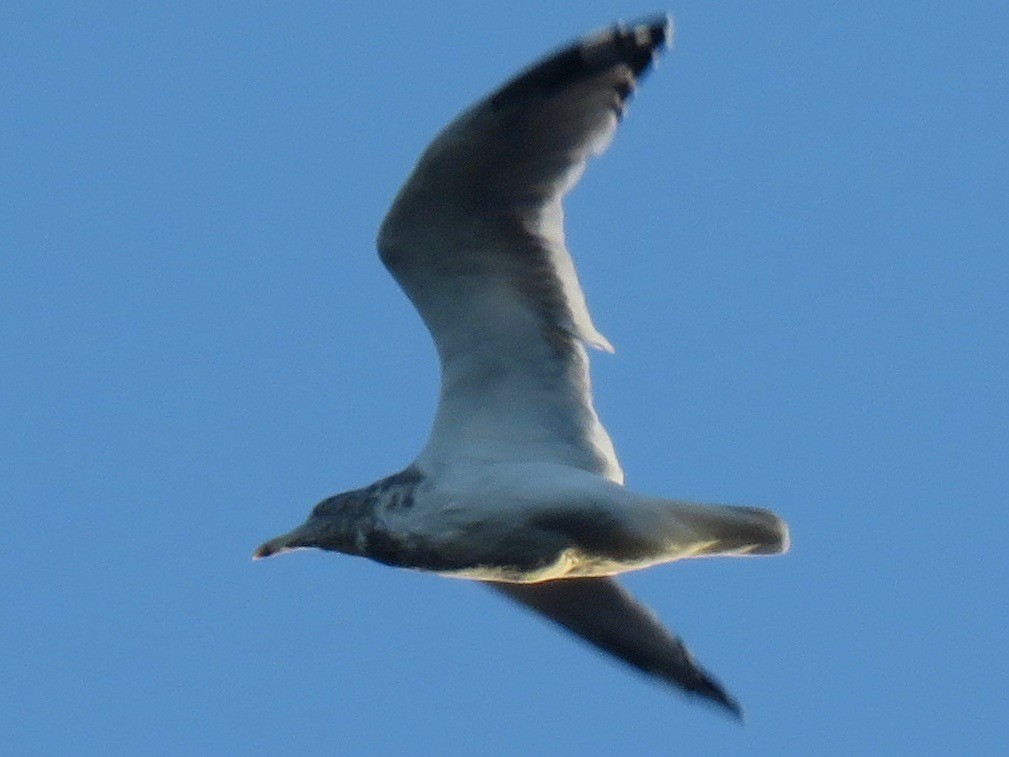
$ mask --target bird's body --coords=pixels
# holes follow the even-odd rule
[[[318,504],[304,525],[259,547],[258,558],[304,546],[368,557],[383,563],[484,582],[640,668],[707,697],[738,713],[738,707],[656,620],[614,583],[613,574],[700,555],[771,554],[788,549],[787,528],[772,512],[750,508],[696,504],[635,493],[623,485],[623,475],[612,444],[593,407],[586,345],[613,350],[591,321],[571,258],[564,244],[562,198],[579,177],[589,156],[601,152],[611,139],[629,94],[670,34],[665,18],[626,27],[619,25],[549,57],[461,115],[432,142],[394,202],[379,232],[379,256],[415,305],[434,338],[443,371],[440,401],[429,442],[409,467],[370,486],[336,495]]]
[[[262,546],[260,557],[284,549],[309,546],[368,557],[387,564],[475,580],[532,583],[563,578],[608,576],[686,557],[780,551],[782,534],[778,520],[763,510],[682,502],[641,495],[602,477],[574,467],[548,462],[506,462],[463,463],[429,472],[417,464],[362,489],[338,494],[319,503],[304,526]]]

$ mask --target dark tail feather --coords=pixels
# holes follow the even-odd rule
[[[743,714],[740,705],[720,684],[696,663],[681,641],[664,628],[652,612],[639,603],[612,578],[574,578],[527,584],[492,582],[486,584],[515,601],[541,613],[589,642],[639,669],[675,685],[689,693],[703,697],[721,706],[742,722]]]

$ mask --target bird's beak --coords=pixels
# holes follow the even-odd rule
[[[281,553],[304,547],[311,546],[309,531],[305,524],[288,533],[274,538],[264,543],[258,547],[253,556],[254,561]]]

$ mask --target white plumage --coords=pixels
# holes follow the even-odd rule
[[[432,335],[440,357],[442,376],[439,406],[428,443],[408,469],[368,486],[321,501],[304,525],[259,547],[258,557],[304,546],[365,556],[389,564],[483,581],[635,666],[740,713],[737,703],[691,659],[682,645],[610,578],[620,572],[699,555],[770,554],[788,549],[787,528],[773,513],[759,509],[697,504],[638,494],[623,486],[623,475],[611,441],[593,407],[585,345],[613,351],[593,324],[564,237],[562,199],[583,173],[586,161],[609,145],[631,91],[670,36],[669,20],[660,18],[599,32],[535,65],[459,116],[430,145],[394,201],[377,240],[381,258],[416,307]]]

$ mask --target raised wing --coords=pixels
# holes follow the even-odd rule
[[[611,443],[592,406],[587,359],[583,344],[613,350],[592,324],[570,254],[565,247],[561,199],[578,179],[588,158],[606,149],[630,94],[670,35],[669,20],[663,17],[598,33],[540,62],[458,117],[427,148],[381,226],[378,243],[381,259],[419,311],[436,343],[442,366],[441,400],[430,440],[419,460],[437,463],[469,456],[483,460],[547,459],[583,468],[622,482],[622,474]]]

